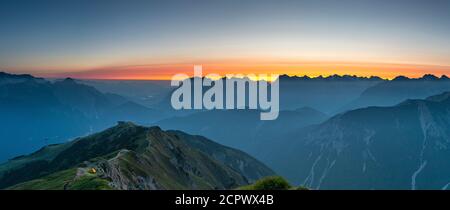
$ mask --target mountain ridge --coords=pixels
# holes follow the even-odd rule
[[[15,139],[15,142],[5,141],[0,142],[0,161],[35,150],[47,144],[63,142],[71,138],[107,128],[119,120],[131,120],[143,124],[157,120],[161,115],[158,111],[145,107],[116,94],[102,93],[93,87],[81,84],[77,80],[71,79],[49,81],[28,75],[12,75],[4,73],[4,79],[0,78],[0,113],[3,117],[0,121],[0,139]],[[28,130],[22,133],[21,130]],[[12,80],[9,78],[17,78]]]
[[[231,148],[225,147],[199,136],[192,136],[179,131],[163,131],[158,127],[143,127],[130,122],[119,122],[117,125],[106,130],[86,137],[79,138],[67,143],[45,147],[29,155],[18,157],[0,166],[0,188],[8,187],[19,188],[26,186],[46,185],[39,181],[56,173],[65,173],[69,169],[73,179],[80,177],[89,176],[97,181],[108,182],[108,186],[118,189],[229,189],[246,184],[265,176],[275,174],[270,169],[255,159],[240,151]],[[93,168],[97,169],[93,178],[89,172]],[[58,183],[59,188],[63,187],[63,183]],[[215,151],[213,155],[210,151]]]
[[[278,167],[273,167],[278,173],[300,184],[313,189],[442,189],[448,186],[450,172],[447,168],[450,158],[450,108],[449,91],[426,99],[407,100],[394,106],[384,107],[371,106],[341,113],[318,125],[314,125],[285,137],[286,141],[281,149],[283,153],[275,151]],[[286,160],[297,160],[293,165],[283,162]],[[290,169],[279,170],[283,165],[289,165]]]

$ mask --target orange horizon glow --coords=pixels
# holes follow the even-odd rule
[[[203,76],[210,74],[217,74],[224,78],[228,74],[239,74],[243,75],[256,74],[254,75],[263,74],[271,75],[273,74],[295,76],[307,76],[312,77],[336,75],[353,75],[363,77],[377,76],[386,79],[392,79],[398,76],[405,76],[411,78],[417,78],[427,74],[432,74],[438,76],[445,75],[449,76],[450,66],[410,64],[372,63],[342,62],[281,62],[277,63],[271,62],[253,62],[227,63],[199,62],[195,65],[202,65],[203,69]],[[119,80],[171,80],[174,75],[182,73],[192,77],[194,64],[164,64],[136,65],[105,67],[82,71],[77,71],[62,73],[36,73],[37,76],[49,78],[61,78],[70,77],[78,79]]]

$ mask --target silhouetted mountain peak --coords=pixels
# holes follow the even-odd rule
[[[65,79],[61,81],[61,83],[68,84],[77,84],[76,80],[72,78],[69,77],[65,78]]]
[[[362,77],[354,75],[343,75],[333,74],[335,75],[326,76],[320,75],[316,77],[310,77],[305,75],[303,76],[297,76],[281,75],[279,78],[282,80],[308,80],[315,81],[313,80],[328,81],[351,81],[360,80],[358,81],[364,80],[375,81],[379,81],[383,80],[383,79],[377,76],[366,77]]]
[[[33,79],[36,77],[31,76],[33,75],[25,74],[12,74],[4,72],[0,72],[0,79],[7,78],[20,78],[29,79]]]
[[[37,78],[31,75],[27,74],[12,74],[4,72],[0,72],[0,84],[9,84],[25,82],[35,82],[40,83],[45,82],[47,81],[41,78]]]
[[[118,121],[116,126],[109,128],[112,130],[120,130],[133,128],[137,128],[142,127],[143,129],[143,126],[138,125],[130,121]],[[151,131],[155,131],[162,132],[164,131],[158,126],[152,126],[150,127],[147,128]]]
[[[117,128],[132,127],[138,126],[132,122],[126,121],[118,121],[116,126],[111,128],[114,128],[112,129]]]
[[[405,76],[398,76],[394,78],[393,81],[405,81],[409,80],[409,78]]]
[[[439,78],[434,75],[430,74],[426,74],[420,79],[430,81],[438,80]]]
[[[425,74],[421,77],[419,78],[411,78],[404,76],[401,75],[394,78],[392,81],[437,81],[442,79],[443,80],[450,79],[447,76],[443,75],[442,74],[441,78],[440,78],[432,74]]]

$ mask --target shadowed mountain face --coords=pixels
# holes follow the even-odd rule
[[[58,143],[74,137],[100,130],[112,125],[118,120],[130,120],[141,123],[148,123],[158,119],[159,113],[155,111],[130,101],[118,95],[101,93],[92,87],[80,84],[71,79],[67,79],[53,83],[39,78],[35,78],[29,75],[12,75],[1,72],[0,77],[0,113],[1,117],[0,122],[0,162],[16,155],[30,152],[49,143]]]
[[[79,83],[91,86],[104,93],[111,93],[120,95],[125,97],[136,103],[141,104],[148,107],[151,107],[160,102],[175,88],[170,86],[170,81],[144,81],[134,80],[130,81],[124,80],[80,80]]]
[[[283,137],[289,133],[296,131],[308,125],[319,123],[327,119],[326,115],[320,112],[310,108],[302,108],[291,111],[280,111],[278,119],[271,121],[260,121],[260,110],[213,110],[196,113],[183,117],[178,117],[172,118],[155,123],[165,129],[173,129],[182,130],[186,132],[205,136],[225,145],[240,149],[250,154],[263,161],[267,161],[266,156],[273,151],[271,149],[284,141]]]
[[[274,174],[269,168],[243,152],[220,145],[200,136],[193,136],[177,131],[163,131],[157,127],[142,127],[131,123],[121,122],[116,126],[99,133],[63,144],[47,146],[30,155],[16,158],[0,166],[0,188],[10,187],[14,189],[136,189],[228,189],[247,184],[262,177]]]
[[[360,96],[350,103],[340,108],[340,111],[344,111],[371,106],[392,106],[401,102],[407,99],[424,99],[429,96],[442,93],[446,91],[450,91],[450,79],[445,76],[439,78],[432,75],[424,75],[422,78],[412,79],[400,76],[391,81],[384,81],[372,87],[367,88]]]
[[[274,153],[277,157],[273,157],[275,169],[282,175],[286,175],[292,180],[309,187],[321,189],[448,189],[450,181],[450,137],[450,101],[449,92],[422,100],[408,100],[393,107],[371,107],[350,111],[336,116],[319,125],[307,128],[285,137],[284,147]]]
[[[321,112],[328,114],[334,114],[341,109],[345,105],[350,103],[357,98],[368,88],[385,81],[377,77],[372,77],[368,78],[362,77],[343,75],[345,76],[332,75],[334,76],[310,78],[306,76],[302,77],[292,77],[282,74],[279,78],[280,110],[294,110],[300,107],[310,107]],[[174,110],[171,106],[171,91],[158,103],[151,107],[163,111],[169,116],[185,116],[199,111],[197,110]],[[257,83],[248,79],[239,79],[233,78],[239,81],[247,83],[245,91],[240,90],[240,92],[245,92],[245,96],[248,100],[249,83]],[[228,79],[222,79],[222,82],[225,87]],[[203,93],[207,91],[210,87],[203,87]],[[226,99],[226,93],[224,88],[223,98]],[[247,99],[245,107],[249,106]],[[235,91],[235,102],[237,93]],[[193,87],[193,82],[190,83]]]
[[[372,77],[368,78],[352,76],[347,75],[343,76],[333,75],[334,76],[313,78],[305,77],[296,77],[280,76],[280,110],[291,110],[300,107],[310,107],[329,115],[334,114],[338,111],[345,105],[352,102],[354,100],[367,89],[384,81],[377,77]]]

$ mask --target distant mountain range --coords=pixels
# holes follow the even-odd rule
[[[364,77],[362,77],[354,75],[339,75],[335,74],[335,75],[326,76],[322,76],[322,75],[316,77],[302,76],[297,76],[281,75],[279,76],[280,80],[286,80],[297,81],[306,80],[325,81],[381,81],[385,80],[381,78],[376,76]]]
[[[128,120],[140,123],[149,123],[160,118],[161,114],[159,112],[130,101],[123,97],[115,94],[101,93],[92,87],[81,84],[71,78],[53,82],[27,75],[15,75],[0,73],[0,113],[1,117],[0,123],[0,161],[10,157],[32,151],[47,144],[61,142],[71,138],[100,130],[112,125],[119,120]]]
[[[162,81],[130,80],[78,80],[79,83],[93,87],[103,93],[112,93],[123,96],[130,100],[134,102],[145,106],[150,107],[154,106],[162,101],[175,87],[170,87],[170,81]]]
[[[412,79],[403,76],[399,76],[390,81],[384,81],[366,89],[358,98],[341,108],[340,111],[345,111],[370,106],[391,106],[401,102],[402,101],[408,99],[423,99],[429,96],[441,93],[446,91],[450,91],[450,79],[444,75],[439,78],[433,75],[428,74],[420,78]]]
[[[200,136],[192,136],[179,131],[163,131],[157,127],[143,127],[127,122],[120,122],[118,125],[101,132],[66,143],[47,146],[32,154],[15,158],[0,166],[0,188],[17,189],[231,189],[254,182],[257,179],[274,174],[274,172],[255,159],[240,151],[220,145]]]
[[[329,115],[332,115],[338,112],[344,106],[350,103],[358,97],[368,88],[385,81],[378,78],[366,78],[350,76],[336,76],[311,78],[307,77],[290,77],[282,76],[280,79],[280,110],[292,110],[301,107],[310,107]]]
[[[341,76],[336,75],[325,77],[320,76],[320,77],[311,78],[306,76],[301,77],[282,75],[279,77],[280,83],[279,91],[280,95],[280,110],[294,110],[300,107],[310,107],[327,114],[333,114],[341,108],[354,100],[366,89],[379,83],[385,81],[377,77],[368,77],[370,78],[345,75]],[[163,110],[169,116],[185,116],[199,111],[197,110],[180,110],[176,111],[171,108],[171,95],[174,89],[172,88],[170,92],[157,103],[150,107],[160,110]],[[255,83],[255,81],[245,78],[239,79],[249,83]],[[210,87],[203,87],[203,92],[207,91]],[[221,79],[226,87],[226,78]],[[248,90],[246,90],[246,97],[248,97]],[[224,90],[224,97],[226,96],[226,92]],[[209,78],[201,78],[204,80]],[[246,106],[249,106],[247,101]]]
[[[292,110],[302,107],[310,107],[329,115],[333,115],[340,112],[372,105],[393,105],[409,98],[422,98],[445,91],[450,91],[447,84],[450,83],[445,75],[438,78],[432,75],[425,75],[420,78],[408,78],[403,76],[399,76],[392,80],[385,80],[375,76],[369,77],[362,77],[347,75],[337,75],[312,77],[304,76],[296,76],[280,75],[280,108],[283,110]],[[135,102],[160,111],[165,117],[178,116],[183,116],[197,112],[196,110],[190,110],[174,111],[171,107],[170,100],[171,94],[175,87],[171,87],[168,81],[118,81],[88,80],[79,82],[90,85],[106,93],[112,93],[124,96]],[[397,90],[396,89],[402,81],[409,81],[401,89]],[[208,89],[204,87],[204,92]]]
[[[72,79],[48,80],[27,75],[0,74],[0,161],[19,155],[32,152],[45,145],[50,145],[30,155],[17,157],[0,166],[0,186],[21,189],[55,188],[60,189],[100,188],[135,189],[226,189],[247,184],[273,172],[256,160],[258,159],[295,184],[314,189],[450,189],[450,172],[448,168],[450,157],[450,79],[445,76],[439,77],[428,75],[414,79],[400,76],[392,80],[384,80],[376,77],[334,76],[313,78],[280,76],[280,117],[273,121],[259,121],[260,110],[192,110],[176,111],[169,105],[172,88],[166,83],[157,83],[141,81],[81,81]],[[76,137],[89,135],[112,126],[118,121],[130,121],[147,126],[151,125],[181,131],[163,131],[157,127],[144,127],[129,123],[123,123],[97,134],[67,142]],[[252,155],[255,159],[239,151],[221,145],[233,147]],[[152,159],[157,157],[169,158],[168,162]],[[163,178],[157,173],[162,171],[167,175]],[[206,138],[211,139],[223,145],[212,142]]]
[[[449,189],[450,183],[450,121],[450,93],[446,92],[423,100],[407,100],[397,105],[389,107],[369,107],[346,112],[335,116],[321,124],[309,127],[283,137],[282,147],[273,148],[272,165],[277,172],[304,186],[317,189]]]
[[[318,111],[311,108],[304,107],[299,109],[288,111],[280,111],[278,119],[271,121],[261,121],[259,118],[259,110],[213,110],[200,112],[181,117],[176,117],[163,120],[154,124],[166,129],[175,129],[184,131],[189,133],[202,135],[212,139],[222,144],[243,150],[263,161],[266,161],[265,154],[272,153],[272,148],[284,140],[279,138],[291,132],[296,131],[306,126],[320,123],[328,119],[328,116]]]
[[[4,72],[0,72],[0,85],[9,84],[19,83],[21,82],[32,81],[30,80],[37,82],[45,82],[45,79],[41,78],[37,78],[32,76],[33,75],[25,74],[21,74],[19,75],[15,74],[11,74]]]
[[[391,106],[407,99],[423,99],[428,96],[441,93],[446,91],[450,91],[450,81],[448,77],[444,75],[440,77],[428,74],[420,78],[410,78],[403,76],[399,76],[391,80],[385,80],[378,77],[361,77],[346,75],[341,76],[335,75],[324,77],[321,76],[312,78],[306,76],[300,77],[291,77],[284,75],[280,76],[280,107],[283,109],[293,109],[306,106],[311,107],[325,113],[332,115],[349,110],[371,106]]]

